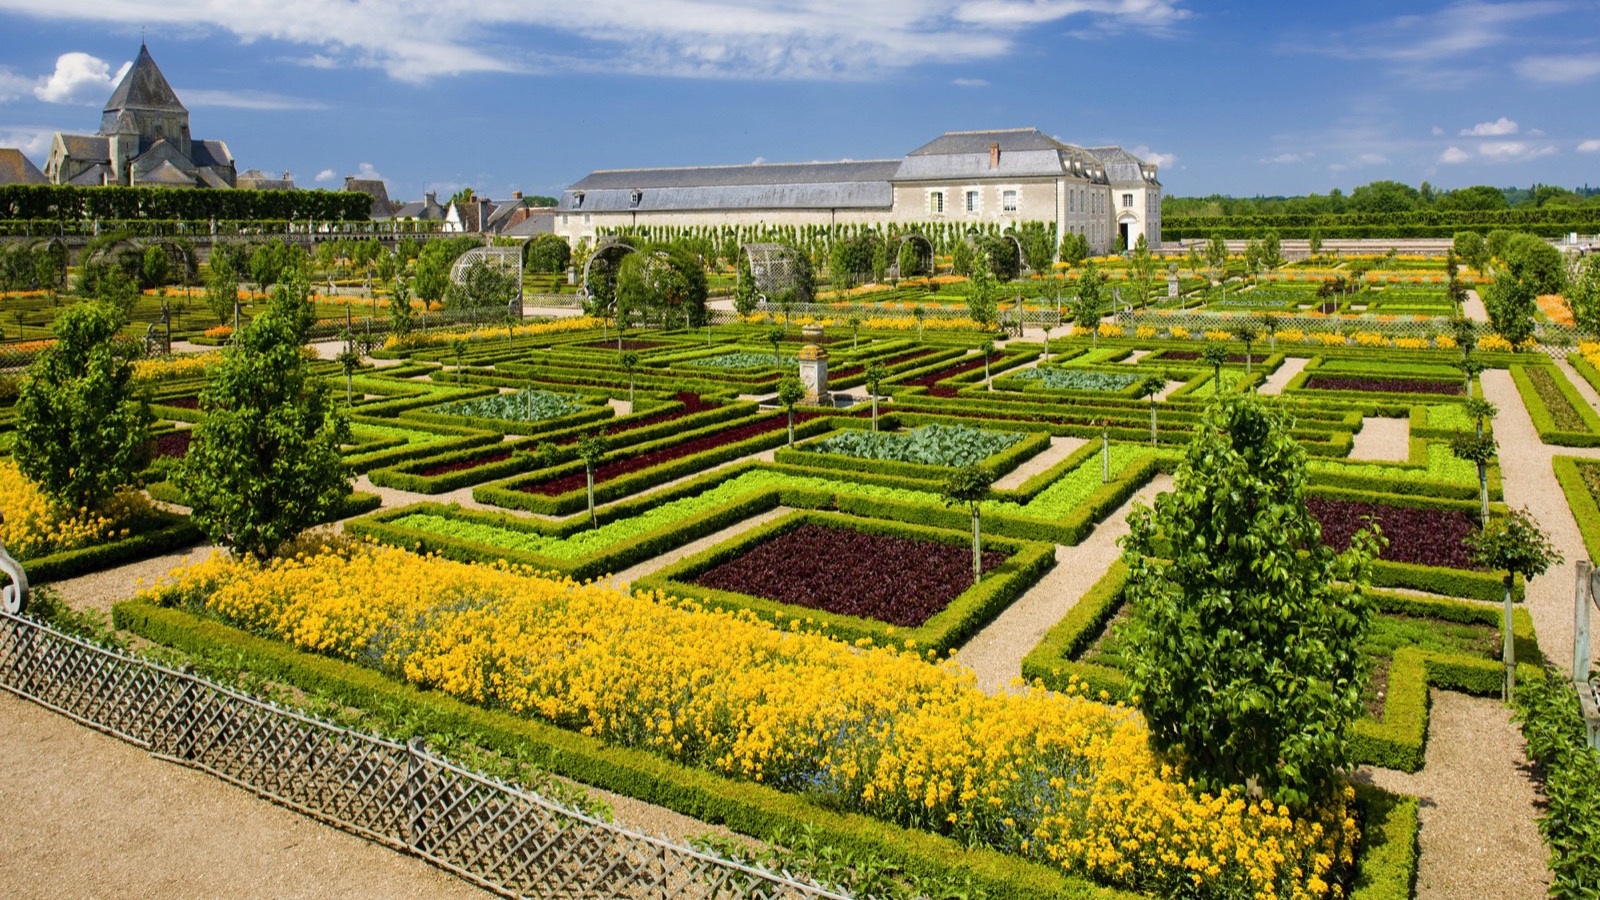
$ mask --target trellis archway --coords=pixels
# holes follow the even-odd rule
[[[592,296],[591,281],[593,270],[597,262],[604,268],[615,269],[620,263],[621,259],[631,253],[637,252],[637,248],[621,238],[609,237],[600,240],[586,261],[579,285],[580,294],[586,298]]]
[[[808,293],[810,289],[809,264],[801,250],[781,243],[751,243],[741,245],[739,251],[748,263],[750,278],[756,293],[761,299],[772,300],[787,294]],[[809,302],[812,298],[795,296],[796,302]],[[742,281],[744,274],[742,265],[738,276]]]
[[[932,274],[934,270],[935,249],[931,240],[920,232],[912,231],[894,237],[894,253],[891,264],[891,269],[896,278],[905,278],[923,274]],[[919,271],[908,273],[901,270],[900,261],[904,245],[909,242],[917,247]]]
[[[467,251],[457,258],[452,265],[450,276],[451,283],[460,287],[465,283],[467,274],[474,266],[483,265],[510,279],[517,287],[520,298],[523,272],[521,247],[478,247]]]

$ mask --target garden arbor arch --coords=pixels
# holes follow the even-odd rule
[[[802,252],[796,248],[781,243],[751,243],[740,245],[739,252],[747,260],[752,283],[756,293],[761,299],[772,300],[780,297],[787,293],[804,290],[807,286],[805,266],[809,265]],[[801,302],[809,302],[809,297],[796,297]],[[743,266],[738,277],[743,278]]]
[[[893,269],[897,277],[904,278],[919,274],[932,274],[935,254],[934,246],[929,238],[919,232],[913,231],[894,237],[894,250],[891,260]],[[919,271],[910,273],[900,271],[900,261],[903,245],[909,242],[917,247]]]
[[[580,291],[585,298],[593,296],[591,285],[591,274],[597,261],[603,266],[613,270],[619,265],[622,258],[638,250],[633,245],[620,238],[612,237],[600,240],[586,261],[580,282]]]
[[[169,277],[181,283],[193,284],[197,279],[199,273],[193,249],[170,240],[159,238],[128,238],[116,240],[96,248],[81,261],[85,265],[96,260],[119,266],[137,277],[143,266],[143,259],[151,248],[158,248],[166,258]],[[52,249],[59,244],[64,255],[65,244],[53,239],[47,246]]]
[[[987,234],[973,228],[967,232],[963,239],[976,258],[979,254],[988,254],[985,244],[988,239],[997,239],[1011,244],[1016,255],[1018,276],[1031,273],[1020,240],[1014,232],[1008,232],[997,234]]]
[[[506,277],[517,287],[517,296],[521,298],[521,291],[523,270],[521,248],[513,247],[479,247],[467,251],[457,258],[452,265],[450,276],[451,283],[457,286],[464,285],[469,271],[475,266],[484,265]]]

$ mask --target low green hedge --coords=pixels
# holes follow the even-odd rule
[[[1423,765],[1428,717],[1428,690],[1430,686],[1482,695],[1493,695],[1502,688],[1504,666],[1498,659],[1435,653],[1404,646],[1392,658],[1383,720],[1357,719],[1351,730],[1352,754],[1357,762],[1414,772]],[[1103,692],[1113,700],[1126,700],[1131,693],[1125,674],[1119,669],[1077,660],[1097,639],[1122,606],[1127,568],[1118,560],[1022,660],[1022,678],[1061,691],[1073,680],[1088,684],[1091,695]],[[1444,599],[1373,592],[1381,613],[1499,626],[1502,612],[1494,607]],[[1513,617],[1513,635],[1517,657],[1519,678],[1542,677],[1537,662],[1542,659],[1529,612],[1518,608]]]
[[[773,788],[727,779],[637,750],[622,748],[536,720],[472,706],[436,691],[422,690],[349,663],[305,653],[278,642],[260,638],[200,616],[136,599],[118,604],[113,610],[116,627],[179,650],[234,658],[263,678],[320,692],[356,708],[399,707],[409,711],[420,730],[469,733],[483,746],[559,775],[768,841],[780,833],[809,828],[821,844],[882,859],[918,876],[970,882],[997,900],[1138,900],[1143,895],[1101,886],[1045,865],[987,849],[963,847],[948,838],[894,826],[865,816],[836,812]],[[1407,896],[1415,874],[1416,801],[1358,784],[1357,802],[1365,839],[1357,854],[1353,900],[1390,900]]]
[[[1575,447],[1587,447],[1600,446],[1600,418],[1560,371],[1553,366],[1543,367],[1560,395],[1586,425],[1586,431],[1561,430],[1557,425],[1547,403],[1532,383],[1525,365],[1513,365],[1510,370],[1515,384],[1541,441],[1548,445]]]
[[[199,543],[203,535],[187,516],[157,510],[139,530],[125,538],[71,550],[62,551],[35,558],[20,560],[31,583],[42,583],[67,579],[155,556]]]
[[[1584,480],[1579,467],[1585,465],[1600,465],[1600,461],[1587,460],[1557,455],[1552,458],[1555,475],[1562,488],[1570,510],[1579,527],[1589,560],[1600,560],[1600,505]]]
[[[757,546],[809,523],[916,540],[968,546],[971,538],[969,533],[824,512],[795,512],[747,532],[665,568],[635,583],[635,591],[657,590],[668,595],[703,600],[710,607],[733,610],[747,610],[781,627],[792,620],[802,620],[831,636],[849,643],[865,637],[880,645],[900,645],[942,653],[962,643],[1027,590],[1055,564],[1055,547],[1049,544],[985,537],[984,546],[1009,550],[1010,557],[918,627],[897,627],[877,620],[822,611],[743,594],[694,585],[691,580],[714,567],[741,556]]]
[[[780,448],[773,456],[776,462],[818,469],[835,469],[850,472],[873,472],[939,484],[949,476],[955,467],[909,463],[892,460],[848,456],[816,450],[816,443],[829,437],[825,435],[797,445],[794,449]],[[996,477],[1003,476],[1025,461],[1049,448],[1051,437],[1047,431],[1022,432],[1023,439],[981,461]],[[851,427],[871,426],[866,423],[848,422]],[[884,426],[880,415],[880,430],[888,430]]]

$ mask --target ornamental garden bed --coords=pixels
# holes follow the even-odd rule
[[[976,356],[965,361],[897,384],[901,386],[926,388],[926,396],[946,398],[957,397],[958,389],[954,387],[940,386],[939,382],[951,377],[984,368],[985,363],[981,356]],[[994,358],[990,359],[990,366],[994,365]]]
[[[696,586],[746,594],[812,610],[880,620],[897,626],[917,627],[971,586],[972,556],[969,547],[809,523],[784,531],[691,579]],[[988,549],[982,553],[982,571],[992,571],[1011,555],[1006,550]]]
[[[821,511],[797,511],[719,544],[636,582],[633,589],[695,599],[720,610],[746,611],[781,627],[811,629],[843,641],[860,641],[941,653],[958,646],[1017,598],[1055,565],[1054,546],[1045,543],[988,537],[984,538],[983,577],[976,585],[972,581],[971,533]]]
[[[154,437],[153,455],[154,459],[181,459],[186,456],[193,437],[191,430],[184,429],[166,432]]]
[[[1479,530],[1479,516],[1466,510],[1414,507],[1319,496],[1307,497],[1307,508],[1321,522],[1323,542],[1337,552],[1346,550],[1354,534],[1366,526],[1368,517],[1376,522],[1389,543],[1380,556],[1383,560],[1419,565],[1466,569],[1477,569],[1469,561],[1465,539]]]
[[[621,349],[625,351],[640,351],[653,350],[668,346],[665,342],[626,339],[621,342]],[[599,341],[573,345],[571,347],[601,350],[618,350],[618,341]]]
[[[1170,362],[1194,362],[1203,360],[1199,351],[1177,350],[1167,350],[1160,352],[1156,360]],[[1247,360],[1246,354],[1230,354],[1226,359],[1227,364],[1244,365]],[[1251,362],[1259,362],[1265,357],[1261,354],[1252,354],[1250,358]]]
[[[1463,394],[1462,383],[1457,380],[1430,380],[1347,375],[1332,375],[1314,374],[1305,381],[1304,388],[1315,390],[1402,394],[1427,394],[1457,396]]]

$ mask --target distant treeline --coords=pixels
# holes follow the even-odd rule
[[[276,191],[151,188],[139,187],[83,187],[67,185],[0,185],[0,219],[117,220],[155,219],[160,220],[342,220],[369,218],[372,197],[361,192],[316,190]]]

